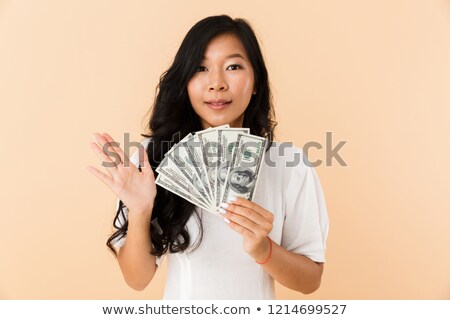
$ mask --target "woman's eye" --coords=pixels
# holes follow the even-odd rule
[[[234,65],[230,65],[227,69],[235,70],[240,69],[242,69],[242,66],[237,64],[232,64]],[[198,66],[196,70],[196,72],[201,72],[206,71],[206,67],[202,66]]]
[[[231,65],[230,64],[229,69],[230,67],[235,68],[231,70],[233,70],[242,69],[241,65],[235,64]]]

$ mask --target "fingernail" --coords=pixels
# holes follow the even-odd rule
[[[227,201],[229,202],[233,202],[237,200],[238,199],[234,196],[230,196]]]
[[[226,210],[222,208],[219,208],[218,211],[219,213],[224,214],[226,213]]]
[[[222,203],[221,202],[220,207],[224,208],[228,208],[229,204],[227,203]]]
[[[228,225],[230,222],[230,220],[226,218],[224,218],[224,220]]]

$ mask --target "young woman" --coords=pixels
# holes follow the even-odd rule
[[[274,280],[287,287],[305,294],[313,292],[319,288],[324,265],[328,222],[327,210],[321,186],[316,172],[303,156],[302,150],[291,145],[275,143],[272,138],[275,124],[267,71],[257,39],[248,22],[223,15],[208,17],[196,23],[186,35],[171,66],[161,77],[149,125],[149,134],[144,134],[143,149],[131,157],[132,164],[109,134],[94,134],[97,142],[90,145],[102,161],[111,163],[106,174],[92,167],[87,168],[118,196],[118,208],[114,225],[118,230],[107,240],[107,245],[116,255],[125,280],[133,289],[142,290],[148,286],[164,256],[169,260],[164,299],[274,299]],[[223,219],[196,206],[155,184],[155,170],[170,147],[191,132],[225,124],[235,127],[249,128],[251,134],[266,137],[268,143],[253,201],[241,198],[229,199],[222,207]],[[105,151],[110,145],[114,155]]]

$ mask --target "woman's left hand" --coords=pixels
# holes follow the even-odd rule
[[[270,240],[267,235],[272,231],[274,218],[273,214],[255,203],[240,197],[234,197],[237,199],[228,199],[227,202],[221,204],[223,210],[219,210],[223,217],[229,220],[229,223],[225,220],[231,228],[243,236],[243,248],[255,261],[263,261],[268,257],[270,250]],[[223,213],[225,209],[227,211]]]

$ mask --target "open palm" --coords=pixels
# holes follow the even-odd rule
[[[154,174],[143,146],[139,148],[139,163],[141,167],[141,171],[132,163],[124,152],[120,148],[118,143],[113,140],[108,133],[101,134],[94,134],[98,143],[91,142],[91,148],[102,161],[109,174],[106,174],[90,165],[86,168],[93,174],[107,185],[119,198],[126,206],[130,212],[151,214],[156,193],[156,187]]]

